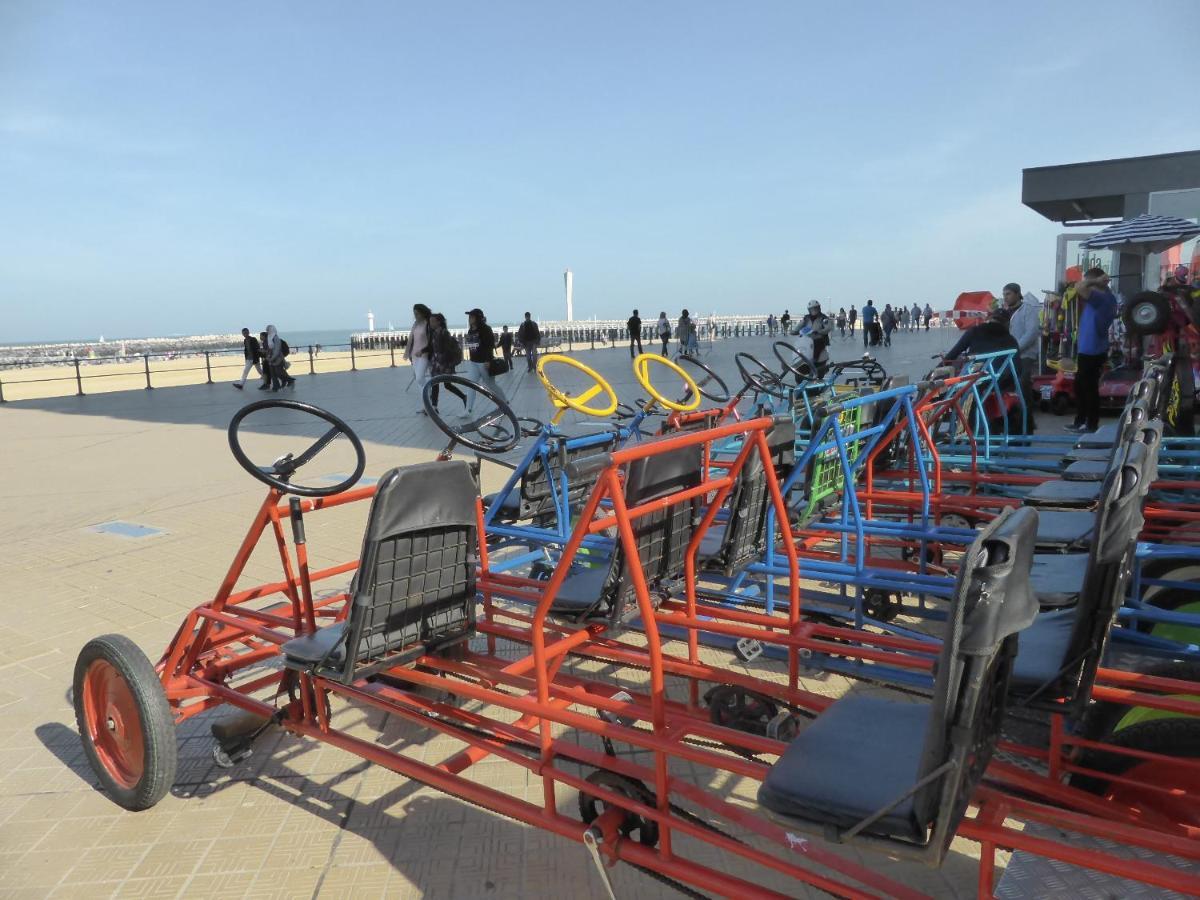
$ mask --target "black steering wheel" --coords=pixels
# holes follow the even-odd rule
[[[518,422],[523,436],[528,437],[536,436],[542,431],[545,426],[541,421],[531,417],[519,417]]]
[[[364,449],[358,436],[344,421],[327,411],[311,404],[289,399],[266,399],[251,403],[242,408],[233,416],[228,427],[228,439],[231,451],[240,465],[256,479],[282,492],[310,497],[328,496],[339,493],[355,485],[363,474],[366,459]],[[268,467],[258,466],[250,460],[240,444],[240,425],[252,413],[272,408],[285,409],[303,413],[324,421],[331,426],[324,434],[298,455],[288,453]],[[354,471],[344,480],[332,485],[318,487],[292,483],[291,479],[297,470],[308,463],[342,434],[349,440],[356,456]]]
[[[783,366],[797,378],[798,382],[815,380],[819,378],[817,367],[809,357],[795,348],[792,344],[785,341],[776,341],[773,346],[774,353]]]
[[[751,354],[744,352],[740,352],[735,355],[734,359],[740,375],[747,384],[760,392],[781,399],[787,399],[790,393],[788,388],[779,374],[770,370],[759,360]]]
[[[520,421],[507,402],[489,388],[454,374],[443,374],[432,377],[425,385],[423,391],[423,406],[433,423],[452,440],[447,452],[458,443],[482,453],[495,454],[506,452],[516,446],[522,434]],[[473,391],[485,398],[489,409],[482,413],[463,414],[465,418],[453,424],[442,416],[432,400],[432,389],[440,384],[448,387],[441,399],[446,400],[446,393]]]
[[[714,403],[721,404],[729,403],[731,397],[727,384],[713,369],[691,356],[680,356],[677,361],[683,367],[696,369],[700,377],[693,376],[700,393],[703,397]],[[683,399],[685,403],[690,397],[691,391],[688,387]]]

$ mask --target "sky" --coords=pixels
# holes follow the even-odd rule
[[[595,3],[208,2],[0,0],[0,342],[233,331],[272,320],[285,330],[365,327],[368,308],[383,322],[408,323],[412,302],[425,302],[455,322],[472,306],[503,322],[528,309],[545,318],[563,318],[563,269],[574,270],[576,317],[628,316],[628,311],[794,312],[815,297],[830,305],[917,301],[949,306],[961,290],[999,289],[1012,279],[1035,291],[1052,286],[1056,226],[1020,204],[1021,168],[1198,148],[1200,133],[1191,95],[1200,77],[1194,2],[822,3],[613,2]]]

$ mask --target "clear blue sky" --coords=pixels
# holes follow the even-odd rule
[[[560,315],[564,266],[576,271],[576,315],[692,310],[795,311],[809,299],[950,302],[961,289],[993,289],[1014,278],[1033,290],[1050,287],[1056,227],[1020,205],[1020,169],[1030,166],[1200,147],[1194,98],[1200,67],[1195,3],[712,3],[86,2],[4,0],[0,4],[0,340],[226,331],[272,321],[287,329],[364,326],[366,309],[401,325],[416,300],[444,310],[452,321],[476,304],[503,320],[529,307],[547,317]]]

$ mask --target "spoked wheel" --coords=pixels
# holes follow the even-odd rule
[[[177,745],[173,718],[162,684],[150,661],[132,641],[121,635],[108,635],[89,640],[78,656],[74,672],[73,691],[75,711],[84,750],[105,791],[122,807],[135,811],[151,808],[165,795],[174,782],[177,765]]]
[[[656,799],[653,793],[639,780],[606,770],[598,770],[591,773],[586,779],[589,783],[650,807],[656,806]],[[652,847],[659,843],[659,823],[626,810],[625,818],[619,829],[622,835],[627,838],[635,837],[642,845]],[[581,791],[578,796],[580,814],[583,821],[590,825],[609,807],[608,802]]]
[[[1084,718],[1081,729],[1085,737],[1113,745],[1114,751],[1088,750],[1081,754],[1079,765],[1136,782],[1126,783],[1092,775],[1072,774],[1071,784],[1123,804],[1159,814],[1177,823],[1200,828],[1200,764],[1200,719],[1145,707],[1130,707],[1108,702],[1093,704]],[[1147,667],[1142,674],[1200,682],[1200,662],[1173,662]],[[1171,760],[1147,760],[1120,753],[1121,748],[1173,756]],[[1200,696],[1181,695],[1183,699],[1200,700]]]

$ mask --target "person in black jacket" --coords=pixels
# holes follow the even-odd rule
[[[627,321],[627,329],[630,341],[630,347],[631,359],[643,353],[641,339],[642,323],[637,309],[633,309],[633,314]],[[636,354],[633,352],[636,343]]]
[[[261,350],[259,342],[250,332],[248,328],[242,328],[245,365],[240,380],[234,382],[233,387],[239,390],[243,390],[251,369],[258,371],[261,375],[263,371],[260,361]]]
[[[461,350],[456,339],[447,329],[445,317],[440,313],[433,313],[428,320],[428,341],[429,375],[456,374],[458,362],[461,358]],[[467,396],[453,383],[445,383],[447,391],[459,397],[465,409],[467,404]],[[438,406],[440,384],[434,383],[431,389],[431,401],[435,411]]]
[[[524,312],[524,320],[517,331],[517,339],[524,349],[526,357],[528,372],[533,373],[536,367],[537,353],[540,340],[540,331],[537,323],[532,319],[530,312]]]
[[[945,360],[952,361],[963,355],[979,355],[1010,350],[1017,351],[1019,346],[1015,338],[1009,333],[1004,312],[999,310],[993,310],[986,321],[965,331],[950,351],[943,356]],[[999,386],[1004,390],[1014,390],[1015,386],[1011,371],[1006,366]]]
[[[513,353],[513,336],[506,325],[502,327],[502,331],[499,337],[499,344],[507,367],[511,372]]]
[[[496,342],[493,330],[487,325],[485,315],[481,309],[476,308],[467,312],[468,320],[468,330],[465,341],[469,363],[469,377],[477,384],[487,388],[507,403],[507,399],[490,370],[495,354]],[[467,407],[467,413],[472,414],[478,392],[472,392]]]

